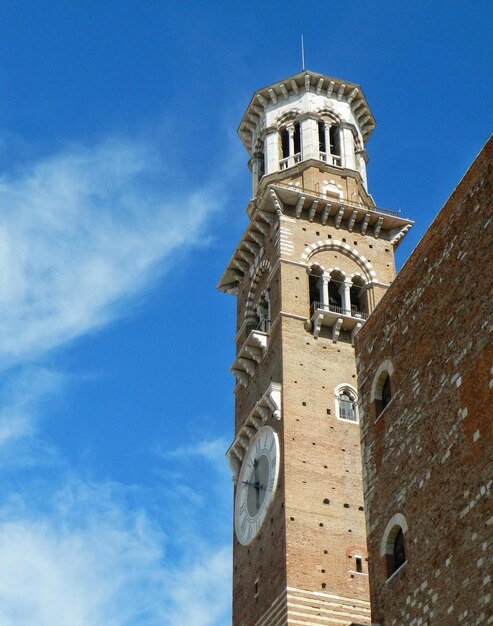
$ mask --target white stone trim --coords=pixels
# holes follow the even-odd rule
[[[408,525],[404,515],[400,513],[395,513],[392,517],[387,524],[383,534],[382,540],[380,548],[380,556],[384,556],[393,553],[393,543],[390,539],[392,538],[392,533],[396,528],[400,528],[405,534],[408,530]]]
[[[335,415],[338,420],[355,424],[359,424],[359,415],[358,402],[359,398],[357,390],[354,386],[348,383],[341,383],[334,388],[334,395]],[[339,404],[339,397],[344,390],[348,390],[353,397],[354,407],[355,408],[356,420],[349,420],[340,417]]]
[[[282,130],[297,121],[297,118],[303,115],[303,111],[298,107],[293,107],[288,110],[285,110],[277,116],[274,122],[275,127],[277,127],[278,131]]]
[[[324,241],[320,240],[306,247],[301,257],[301,261],[307,263],[316,253],[327,250],[336,250],[344,254],[353,260],[363,269],[366,274],[366,280],[370,282],[376,280],[377,276],[370,262],[357,250],[346,243],[339,240],[328,240]]]
[[[377,397],[379,393],[381,395],[381,389],[383,381],[382,378],[384,373],[391,377],[394,373],[394,367],[390,359],[386,359],[381,363],[374,376],[371,389],[370,400],[372,402],[378,399],[380,401],[381,397]]]
[[[346,626],[350,623],[371,625],[371,619],[370,602],[359,599],[341,596],[335,594],[312,591],[290,587],[286,588],[274,600],[262,617],[256,622],[254,626],[285,626],[285,624],[299,624],[305,626],[318,626],[323,625],[332,626],[339,624]]]
[[[262,360],[267,352],[269,336],[268,333],[258,330],[252,330],[243,344],[240,348],[234,361],[231,367],[231,371],[237,380],[237,384],[247,387],[251,379],[255,376],[258,365]]]

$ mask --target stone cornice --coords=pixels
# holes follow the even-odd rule
[[[346,229],[351,233],[356,226],[362,234],[379,238],[382,232],[388,236],[392,245],[396,248],[414,222],[401,216],[396,212],[388,211],[372,205],[350,203],[342,199],[326,196],[315,191],[300,188],[281,182],[275,182],[262,187],[259,195],[249,203],[247,211],[251,221],[230,260],[217,286],[221,290],[227,293],[235,294],[239,284],[246,275],[251,275],[262,260],[264,252],[263,241],[273,225],[288,212],[290,219],[307,219],[311,222],[319,219],[323,226],[332,218],[337,229]]]
[[[287,101],[290,96],[297,95],[304,92],[311,92],[348,103],[360,127],[365,143],[377,125],[359,85],[308,70],[277,82],[258,90],[254,94],[238,128],[239,135],[248,151],[252,152],[252,136],[261,129],[264,119],[264,111],[269,106],[275,105],[279,101]]]

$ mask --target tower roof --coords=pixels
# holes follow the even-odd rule
[[[259,126],[263,112],[269,104],[276,104],[280,99],[288,100],[290,96],[297,95],[305,91],[311,91],[319,95],[324,95],[328,98],[332,98],[349,103],[358,122],[365,143],[377,125],[362,90],[359,85],[333,77],[307,70],[306,70],[262,88],[255,92],[239,125],[238,132],[248,151],[252,152],[252,131]]]

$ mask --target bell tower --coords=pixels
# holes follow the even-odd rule
[[[308,70],[256,91],[239,126],[239,134],[249,154],[253,196],[246,209],[248,225],[217,287],[237,297],[236,357],[230,369],[235,377],[235,436],[227,454],[234,480],[233,626],[330,625],[370,624],[370,611],[355,358],[352,341],[394,278],[394,250],[413,222],[376,206],[367,188],[365,143],[376,125],[360,86]]]

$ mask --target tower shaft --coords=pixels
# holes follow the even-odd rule
[[[262,515],[251,509],[251,537],[237,528],[245,518],[237,511],[234,545],[233,626],[269,626],[289,624],[370,624],[368,574],[357,400],[356,366],[352,340],[395,276],[393,251],[411,224],[395,213],[377,208],[367,190],[364,140],[370,131],[358,115],[366,106],[366,101],[353,103],[360,88],[308,72],[257,92],[248,110],[258,112],[258,125],[240,126],[240,135],[250,151],[254,196],[247,209],[249,224],[218,286],[237,297],[236,357],[231,370],[235,376],[235,438],[227,454],[236,481],[235,492],[242,489],[261,490],[260,481],[238,480],[244,459],[257,459],[250,447],[256,432],[267,426],[280,439],[278,484]]]

